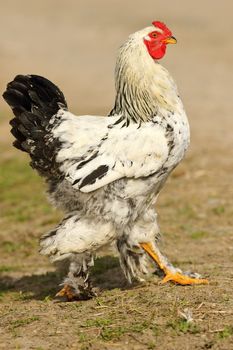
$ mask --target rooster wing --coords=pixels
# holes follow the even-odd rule
[[[142,127],[134,123],[124,127],[124,121],[120,121],[120,116],[106,118],[91,116],[85,116],[77,117],[68,112],[61,111],[59,118],[60,122],[58,126],[53,129],[52,133],[54,140],[58,140],[62,147],[57,154],[56,159],[60,170],[68,181],[71,182],[73,187],[83,192],[91,192],[116,180],[124,177],[131,178],[147,177],[162,168],[168,156],[169,150],[168,144],[164,128],[162,126],[152,122],[144,123]]]
[[[166,136],[166,130],[162,123],[150,121],[143,123],[126,122],[124,116],[99,117],[95,116],[76,116],[67,111],[67,105],[62,93],[55,85],[45,78],[34,75],[21,76],[16,77],[8,86],[3,96],[12,108],[15,115],[11,122],[13,135],[17,138],[13,145],[29,153],[32,160],[31,165],[51,182],[65,179],[77,190],[84,192],[90,192],[98,189],[118,179],[146,177],[160,170],[167,159],[169,154],[169,142]]]

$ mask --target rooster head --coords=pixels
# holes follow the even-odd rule
[[[154,21],[152,24],[155,26],[154,30],[149,32],[143,39],[148,51],[150,55],[153,59],[160,59],[164,56],[166,52],[166,48],[167,44],[174,44],[178,41],[172,35],[172,33],[167,27],[165,24],[159,21]]]

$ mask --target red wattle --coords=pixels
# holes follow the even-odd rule
[[[155,44],[149,41],[145,40],[144,41],[147,47],[148,51],[150,55],[153,59],[160,59],[165,55],[166,51],[166,44],[164,43],[157,45],[153,45]]]

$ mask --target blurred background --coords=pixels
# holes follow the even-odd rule
[[[117,49],[131,33],[149,25],[153,20],[158,19],[164,21],[171,29],[178,40],[178,46],[169,47],[166,57],[162,62],[170,71],[176,80],[190,117],[192,121],[205,122],[206,114],[211,114],[210,124],[214,124],[220,119],[224,118],[225,123],[230,122],[231,108],[232,103],[231,99],[233,50],[232,41],[232,19],[233,3],[228,0],[219,1],[201,0],[194,1],[176,0],[170,2],[159,0],[134,1],[112,0],[67,0],[43,0],[39,1],[21,0],[1,1],[0,28],[0,91],[4,90],[6,83],[17,74],[35,73],[46,76],[60,86],[68,100],[70,108],[77,113],[99,113],[106,114],[111,108],[114,97],[114,78],[113,74]],[[9,110],[1,99],[0,104],[0,110],[5,112]],[[225,129],[221,122],[219,133]]]
[[[114,100],[114,69],[117,50],[130,34],[151,24],[152,20],[160,20],[165,22],[178,40],[178,44],[169,46],[165,57],[161,62],[170,72],[177,83],[191,124],[191,145],[185,160],[175,171],[164,189],[158,204],[161,227],[166,239],[166,252],[174,263],[177,259],[182,268],[195,270],[223,282],[225,290],[212,287],[207,303],[219,302],[218,307],[223,313],[231,307],[220,298],[231,294],[233,277],[229,275],[233,269],[232,205],[233,141],[232,89],[233,79],[233,23],[232,19],[233,1],[197,0],[193,1],[181,0],[166,1],[158,0],[135,1],[131,0],[36,0],[0,0],[0,91],[2,95],[7,83],[18,74],[39,74],[51,80],[61,88],[65,95],[70,109],[73,113],[105,115],[111,110]],[[40,178],[28,165],[28,157],[12,147],[9,123],[11,111],[0,97],[0,258],[0,272],[3,276],[2,287],[4,291],[5,308],[11,300],[18,303],[18,313],[12,316],[12,322],[24,312],[25,304],[21,303],[21,296],[30,291],[28,308],[39,307],[33,296],[40,299],[54,295],[57,282],[53,282],[56,275],[44,275],[53,269],[47,259],[38,255],[38,237],[58,222],[61,215],[46,202],[45,187]],[[217,313],[215,318],[207,318],[211,329],[224,329],[224,322],[232,324],[232,318],[219,320]],[[199,303],[206,297],[205,290],[196,289],[193,293],[193,302]],[[169,292],[165,297],[163,288],[160,297],[168,306],[171,300]],[[42,335],[48,336],[45,322],[37,348],[41,350]],[[10,334],[6,332],[4,349],[12,348],[9,342]],[[89,308],[80,318],[90,316],[92,312]],[[197,336],[197,348],[201,348],[201,338]],[[179,344],[169,349],[184,349]],[[150,301],[149,292],[145,290],[145,297]],[[167,318],[163,318],[160,323],[166,325]],[[21,343],[26,336],[25,332],[21,337]],[[71,346],[67,338],[67,349]],[[52,312],[57,313],[55,304]],[[185,349],[191,349],[188,344]],[[77,336],[74,330],[73,337]]]

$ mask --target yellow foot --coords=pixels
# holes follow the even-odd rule
[[[167,273],[163,280],[160,283],[160,284],[164,284],[169,281],[171,281],[178,284],[183,285],[202,284],[207,284],[209,283],[207,279],[195,278],[193,278],[178,272],[172,273],[173,272],[168,272],[170,273]]]
[[[164,279],[159,283],[163,284],[167,282],[171,281],[175,283],[183,285],[202,284],[207,284],[209,283],[207,279],[204,279],[192,277],[185,274],[181,272],[175,272],[175,268],[171,269],[171,264],[169,264],[167,260],[160,252],[156,246],[149,242],[144,242],[140,243],[140,245],[157,264],[162,271],[164,271],[165,275]]]
[[[63,288],[56,294],[56,297],[66,297],[68,301],[71,301],[76,299],[77,297],[72,290],[72,289],[69,285],[65,284]]]

